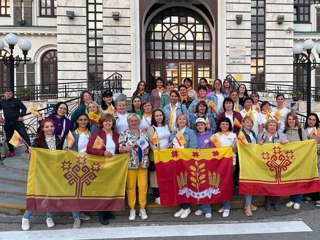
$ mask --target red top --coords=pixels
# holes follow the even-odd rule
[[[87,147],[87,153],[90,154],[102,156],[104,156],[104,152],[106,151],[106,133],[101,129],[99,129],[99,130],[92,134],[89,140]],[[115,154],[119,154],[119,134],[114,131],[112,133],[112,138],[115,144]],[[93,145],[97,136],[98,136],[102,139],[104,144],[101,149],[93,149]]]

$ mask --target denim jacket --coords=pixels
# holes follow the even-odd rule
[[[210,129],[208,130],[211,130],[212,134],[216,132],[216,122],[214,118],[211,113],[207,113],[203,118],[206,120],[206,118],[208,118],[210,125]],[[195,114],[190,115],[189,121],[190,127],[192,130],[196,131],[196,125],[195,121],[196,123],[197,118],[199,118],[199,117],[196,112]]]
[[[186,142],[184,146],[184,148],[194,148],[194,149],[198,148],[198,144],[197,137],[194,131],[188,127],[186,126],[185,130],[183,134],[184,138],[185,138]],[[173,130],[175,131],[171,132],[169,139],[169,143],[172,143],[173,140],[176,136],[178,132],[178,130]]]
[[[183,105],[179,102],[178,101],[178,106],[176,110],[176,116],[177,116],[182,113],[186,115],[186,116],[189,121],[189,113],[185,105]],[[165,124],[168,125],[169,125],[169,123],[171,112],[171,106],[170,108],[171,103],[170,103],[166,105],[165,105],[162,110],[163,110],[165,117]]]

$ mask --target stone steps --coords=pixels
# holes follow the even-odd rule
[[[3,166],[0,166],[0,183],[8,183],[13,185],[22,186],[26,186],[27,180],[27,175],[22,173],[18,173],[7,168]]]

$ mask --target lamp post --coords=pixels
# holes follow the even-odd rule
[[[0,42],[0,61],[3,61],[4,63],[9,69],[10,75],[9,73],[10,79],[10,88],[13,94],[14,94],[14,68],[16,68],[20,63],[22,60],[25,63],[30,60],[27,57],[28,52],[31,48],[31,43],[28,39],[23,39],[18,41],[18,37],[14,34],[10,33],[6,35],[5,40],[9,47],[9,51],[5,49],[4,48],[5,44],[1,39]],[[14,48],[17,43],[19,47],[22,51],[24,57],[22,58],[18,55],[14,58],[13,53]]]
[[[313,50],[315,43],[310,39],[307,40],[305,40],[303,44],[296,44],[293,46],[294,62],[296,64],[301,64],[304,69],[306,69],[307,73],[307,82],[306,86],[307,98],[307,114],[308,116],[311,112],[311,96],[312,98],[311,91],[311,71],[315,69],[318,65],[320,63],[317,63],[316,57],[312,52],[312,48]],[[320,58],[320,45],[316,45],[316,52],[319,56]]]

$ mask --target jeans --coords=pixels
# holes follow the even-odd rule
[[[26,143],[30,146],[31,146],[31,144],[29,136],[26,131],[24,123],[20,121],[6,121],[4,128],[6,134],[6,138],[8,145],[9,151],[14,151],[14,146],[10,144],[9,143],[9,142],[13,135],[15,129],[17,131]]]
[[[251,205],[252,203],[252,195],[244,195],[245,199],[245,205]]]
[[[31,219],[30,218],[32,215],[33,214],[33,210],[29,210],[25,211],[25,212],[23,216],[23,218],[27,219]],[[46,214],[46,218],[52,218],[53,216],[53,212],[47,212]]]
[[[181,206],[180,207],[185,210],[189,208],[189,204],[187,203],[183,203],[179,205]]]
[[[156,198],[160,197],[159,192],[159,188],[152,188],[154,198]]]
[[[203,213],[207,214],[205,213],[211,213],[212,211],[211,204],[202,204],[200,209],[204,212]]]
[[[231,206],[231,205],[230,201],[225,201],[222,203],[225,210],[230,210]]]
[[[80,211],[73,211],[72,214],[73,218],[76,219],[80,219]]]
[[[302,194],[298,194],[296,195],[292,195],[290,196],[290,200],[295,203],[301,204],[303,194],[302,196]]]

